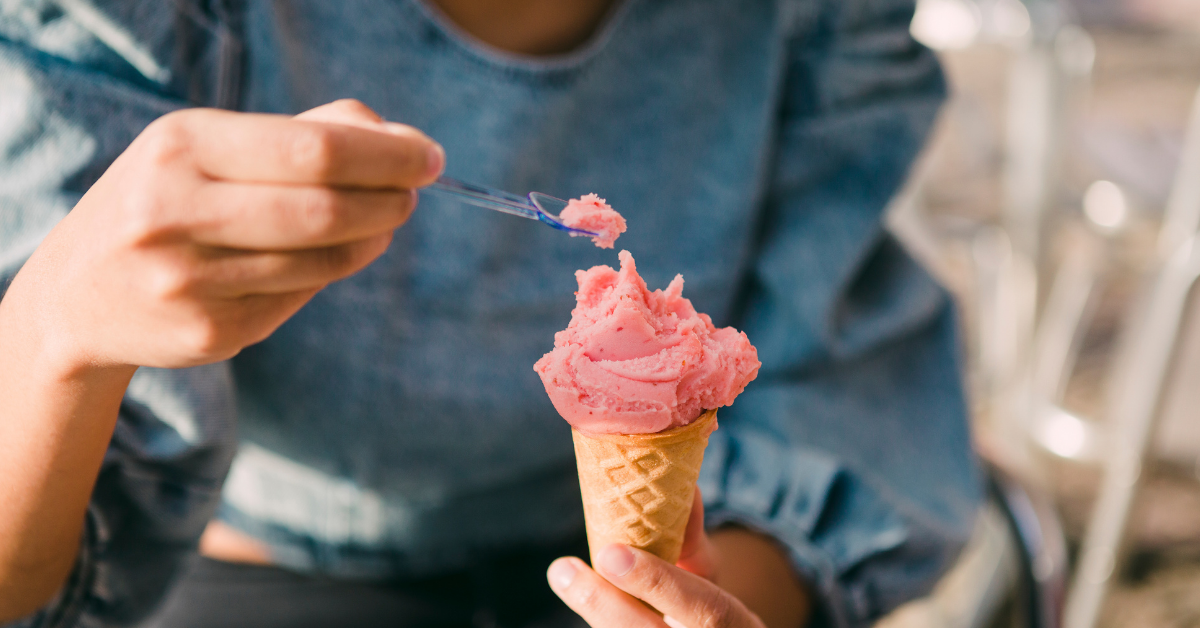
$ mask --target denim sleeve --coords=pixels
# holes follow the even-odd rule
[[[952,303],[944,292],[882,227],[882,213],[921,147],[944,96],[944,81],[935,57],[908,36],[912,0],[832,0],[820,8],[797,2],[789,14],[799,26],[787,52],[786,77],[761,237],[745,308],[737,320],[758,348],[763,365],[758,378],[721,417],[700,476],[710,527],[732,521],[769,534],[783,544],[820,601],[817,625],[864,626],[901,603],[926,593],[966,543],[983,491],[980,471],[971,452]]]
[[[193,104],[212,104],[211,98],[193,99],[207,90],[202,75],[192,76],[190,85],[172,85],[172,65],[188,59],[171,52],[180,46],[178,15],[155,7],[184,6],[185,2],[53,3],[31,0],[0,3],[0,296],[40,241],[148,123],[169,111]],[[42,610],[14,623],[21,627],[117,626],[134,624],[155,606],[181,561],[191,551],[218,503],[220,486],[235,447],[232,380],[226,363],[175,371],[139,369],[121,405],[120,416],[93,493],[75,569],[55,599]],[[192,62],[203,64],[207,48],[199,39],[188,39]]]

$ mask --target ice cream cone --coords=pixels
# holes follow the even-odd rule
[[[716,427],[716,409],[707,411],[688,425],[653,434],[585,434],[573,429],[573,435],[589,546],[594,564],[596,552],[610,543],[620,543],[648,551],[672,564],[678,560],[708,437]]]

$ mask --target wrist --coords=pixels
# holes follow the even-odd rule
[[[90,353],[79,340],[78,330],[63,312],[64,308],[32,288],[36,285],[42,287],[42,293],[55,292],[51,283],[31,276],[25,268],[17,275],[0,301],[0,369],[23,379],[50,384],[65,384],[90,388],[119,388],[122,393],[137,367],[133,365],[106,363]]]
[[[795,628],[807,625],[811,607],[811,601],[807,588],[792,567],[787,551],[779,542],[767,536],[739,526],[725,526],[714,531],[709,535],[718,561],[717,584],[740,600],[760,617],[768,628],[786,627]]]

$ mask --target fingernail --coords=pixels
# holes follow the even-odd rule
[[[630,572],[633,567],[635,560],[635,556],[627,547],[617,544],[613,544],[603,549],[597,558],[597,561],[605,572],[618,577],[623,576]]]
[[[445,153],[443,148],[434,141],[427,147],[426,168],[426,172],[429,176],[434,177],[439,176],[444,169],[445,163]]]
[[[574,579],[577,572],[577,569],[570,559],[560,558],[552,563],[548,570],[547,575],[549,583],[552,589],[559,591],[564,590],[570,586]]]
[[[688,628],[682,624],[682,623],[670,616],[664,615],[663,618],[663,622],[671,628]]]

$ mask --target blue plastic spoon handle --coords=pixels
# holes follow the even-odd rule
[[[467,203],[481,207],[539,221],[552,227],[578,235],[597,236],[595,232],[569,227],[563,224],[557,215],[549,213],[545,208],[544,204],[550,204],[560,209],[568,205],[566,201],[537,192],[531,192],[528,196],[523,197],[501,190],[464,182],[444,176],[426,188],[453,196]]]
[[[502,191],[459,181],[448,177],[442,176],[428,188],[452,195],[465,202],[478,206],[535,220],[540,220],[540,210],[527,199]]]

